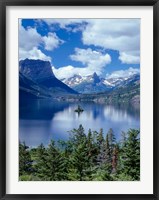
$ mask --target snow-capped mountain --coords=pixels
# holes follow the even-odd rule
[[[81,93],[97,93],[112,90],[119,87],[123,87],[131,83],[136,83],[140,81],[140,76],[139,74],[135,74],[129,75],[126,77],[106,78],[102,78],[97,75],[95,71],[92,75],[82,76],[78,74],[79,75],[74,75],[74,76],[67,79],[60,80],[73,89]]]
[[[73,87],[82,83],[83,82],[90,82],[99,83],[101,81],[99,77],[95,72],[94,74],[85,76],[81,76],[80,74],[77,75],[76,73],[74,76],[67,79],[62,79],[62,81],[66,84],[71,87]]]
[[[132,74],[131,76],[125,77],[110,78],[106,79],[104,79],[114,87],[120,87],[128,84],[133,82],[137,82],[140,81],[140,75],[138,74]]]
[[[62,81],[67,85],[77,91],[81,93],[97,93],[110,90],[112,87],[111,83],[107,82],[105,79],[101,78],[94,72],[94,73],[90,75],[84,76],[79,75],[79,74],[67,79],[63,79]]]

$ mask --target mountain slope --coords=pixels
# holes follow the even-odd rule
[[[72,89],[62,82],[56,78],[54,74],[53,73],[50,62],[46,61],[38,60],[34,60],[27,59],[19,61],[19,64],[20,80],[22,76],[26,78],[36,85],[36,88],[40,88],[45,89],[46,93],[50,96],[50,95],[54,96],[60,94],[77,94],[77,92]],[[27,87],[30,87],[28,81],[25,83],[25,86],[27,83]],[[20,83],[20,87],[22,87],[21,83],[22,84],[24,84],[21,80]]]
[[[47,88],[41,87],[31,80],[27,78],[20,72],[19,73],[19,98],[21,99],[25,99],[30,98],[28,99],[42,98],[46,98],[51,97],[51,93],[50,95],[46,90],[46,89]]]
[[[138,81],[136,81],[122,87],[115,88],[112,90],[99,93],[85,94],[79,94],[75,96],[74,95],[73,101],[87,102],[92,101],[99,103],[104,103],[113,105],[120,104],[130,104],[134,106],[139,108],[140,104],[140,82]],[[72,103],[72,97],[67,96],[62,100],[67,101],[71,101]]]

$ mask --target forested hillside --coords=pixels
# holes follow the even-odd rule
[[[130,129],[127,133],[123,132],[121,134],[121,141],[116,141],[114,132],[111,128],[104,139],[104,134],[102,129],[98,132],[89,130],[87,134],[81,124],[78,129],[73,129],[70,133],[70,137],[68,141],[60,141],[56,142],[52,140],[48,146],[46,147],[42,144],[36,148],[29,149],[25,143],[20,143],[19,148],[19,173],[21,181],[62,181],[66,180],[71,181],[135,181],[140,180],[140,145],[139,130]]]

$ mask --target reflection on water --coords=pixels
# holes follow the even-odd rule
[[[31,103],[29,102],[24,102],[23,105],[20,105],[20,126],[19,124],[20,141],[25,141],[27,145],[32,146],[36,146],[42,143],[46,145],[49,143],[50,139],[58,140],[59,139],[67,140],[69,136],[68,132],[74,128],[78,128],[81,123],[87,132],[90,127],[94,131],[99,131],[100,128],[103,128],[105,135],[109,129],[109,128],[113,128],[115,134],[117,139],[120,139],[120,135],[121,131],[126,131],[130,128],[134,128],[138,129],[140,125],[140,120],[139,111],[129,106],[128,107],[122,106],[112,106],[103,104],[99,104],[91,102],[83,103],[85,102],[79,104],[85,111],[79,114],[73,111],[78,107],[78,103],[58,102],[47,100],[37,100]]]

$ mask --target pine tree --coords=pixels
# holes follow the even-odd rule
[[[112,163],[112,173],[116,173],[117,169],[118,159],[118,147],[116,144],[113,149]]]
[[[26,143],[20,143],[19,146],[19,174],[20,176],[26,174],[24,175],[29,174],[30,174],[32,170],[32,162],[30,154],[28,149],[29,147],[24,144]]]
[[[92,168],[94,159],[94,151],[95,147],[93,143],[93,140],[91,130],[89,130],[88,135],[87,137],[85,133],[84,134],[84,129],[81,124],[78,129],[74,129],[73,131],[74,135],[71,138],[70,143],[71,141],[72,151],[70,155],[69,174],[69,179],[73,180],[76,176],[77,180],[84,180],[89,179],[89,177],[91,173]]]
[[[92,156],[93,151],[92,153],[93,149],[93,141],[91,129],[89,129],[87,139],[87,144],[88,154],[88,158],[92,158],[93,154]]]
[[[103,144],[104,140],[103,133],[103,129],[100,129],[100,130],[97,136],[97,144],[100,150],[100,146]]]
[[[76,144],[77,145],[84,141],[86,139],[86,135],[85,135],[83,126],[80,124],[78,129],[74,129],[69,133],[71,133],[70,137],[70,141],[75,145]]]
[[[69,174],[69,178],[71,178],[72,175],[70,174],[72,171],[76,172],[76,177],[81,181],[82,179],[83,181],[86,174],[86,171],[89,165],[87,164],[89,163],[87,155],[88,152],[87,151],[86,142],[84,142],[82,143],[77,146],[76,147],[72,153],[70,157],[70,166],[69,168],[71,169]]]
[[[111,172],[111,153],[110,149],[109,138],[108,134],[106,135],[105,148],[105,161],[107,164],[109,172]]]
[[[89,129],[87,138],[87,142],[88,154],[88,158],[90,158],[92,160],[93,164],[95,163],[97,159],[98,151],[99,151],[97,147],[96,140],[94,137],[94,134],[93,136],[94,133],[92,134],[91,130]]]
[[[47,149],[47,163],[48,167],[47,170],[48,180],[52,181],[59,180],[64,180],[66,176],[65,171],[65,160],[63,159],[63,155],[58,149],[55,145],[55,143],[52,139]]]
[[[130,180],[131,181],[140,179],[140,143],[139,132],[138,130],[130,129],[128,133],[122,132],[122,140],[117,143],[112,129],[109,130],[105,139],[103,136],[103,129],[100,129],[99,133],[90,129],[89,128],[88,134],[85,134],[85,130],[81,124],[78,129],[73,129],[72,135],[68,141],[60,141],[56,143],[52,140],[46,148],[42,143],[39,147],[30,150],[24,143],[19,145],[19,168],[20,180],[25,180],[33,181],[37,180],[48,181],[62,181],[66,180],[83,181],[115,181],[119,180],[126,181]],[[31,157],[34,161],[32,163]]]
[[[97,166],[96,173],[94,174],[92,174],[93,180],[101,180],[106,181],[111,180],[111,171],[112,167],[111,163],[110,146],[109,147],[108,133],[106,136],[106,140],[103,139],[101,145],[100,144],[100,149],[97,159]]]
[[[69,150],[69,146],[67,141],[60,141],[60,145],[63,147],[61,149],[61,146],[58,150],[60,154],[60,167],[62,167],[62,171],[60,173],[61,180],[68,180],[68,176],[69,160],[70,153],[71,151]]]
[[[140,178],[140,145],[139,136],[139,132],[138,130],[130,129],[128,132],[128,137],[125,146],[123,147],[123,151],[121,157],[121,162],[122,170],[121,168],[122,173],[123,173],[127,176],[131,177],[133,181],[134,180],[139,180]]]
[[[38,146],[37,149],[37,155],[35,167],[36,169],[36,175],[43,180],[47,180],[48,179],[47,168],[48,170],[47,157],[47,151],[43,144],[42,144]]]
[[[121,139],[120,144],[121,148],[124,147],[125,147],[127,139],[127,133],[123,131],[122,131],[121,135]]]
[[[85,171],[86,177],[85,179],[89,181],[92,180],[92,174],[96,173],[97,166],[96,168],[96,166],[97,158],[99,150],[96,143],[94,141],[92,133],[90,129],[89,128],[87,139],[87,158],[88,166],[86,170]]]
[[[116,139],[112,128],[110,128],[107,134],[108,134],[109,145],[111,154],[113,153],[113,149],[116,143]]]

